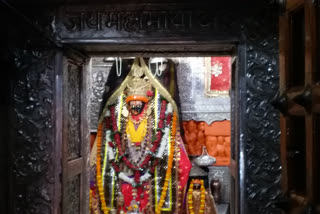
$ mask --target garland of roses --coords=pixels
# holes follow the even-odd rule
[[[140,184],[140,175],[141,171],[147,167],[149,162],[155,155],[155,153],[159,146],[163,135],[164,122],[165,118],[165,113],[167,104],[167,100],[162,100],[161,105],[160,115],[160,119],[158,123],[158,129],[156,133],[155,138],[152,143],[152,147],[150,151],[142,162],[139,166],[135,166],[132,162],[131,163],[125,155],[122,148],[121,143],[120,133],[117,126],[116,122],[115,111],[115,105],[111,106],[110,111],[111,115],[112,129],[114,133],[113,136],[116,145],[119,153],[119,159],[123,161],[126,165],[129,168],[135,171],[135,174],[134,179],[136,184]],[[111,163],[113,167],[116,172],[120,172],[120,168],[116,161],[112,161]],[[155,169],[159,161],[157,158],[149,171],[153,174]],[[166,124],[169,125],[171,120],[172,114],[168,114]],[[109,142],[109,146],[114,147],[115,145],[111,142]]]

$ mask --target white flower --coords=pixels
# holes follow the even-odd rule
[[[172,113],[173,112],[173,108],[171,103],[168,103],[167,106],[167,110],[166,108],[167,113]]]
[[[211,74],[212,74],[216,77],[222,74],[222,66],[223,64],[218,61],[216,62],[215,63],[215,64],[211,66]]]

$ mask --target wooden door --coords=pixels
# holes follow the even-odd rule
[[[87,120],[87,83],[86,85],[87,78],[86,69],[84,65],[84,61],[80,58],[73,57],[73,58],[62,56],[62,63],[63,71],[61,75],[61,79],[56,81],[62,85],[56,87],[61,89],[61,115],[62,134],[61,132],[62,158],[62,213],[65,214],[87,214],[89,209],[89,180],[88,176],[89,150],[90,141],[89,134],[89,130]]]
[[[320,160],[320,104],[319,106],[320,85],[319,52],[317,54],[317,48],[319,40],[318,29],[320,24],[316,0],[288,0],[286,4],[286,11],[280,16],[280,92],[283,94],[279,98],[282,113],[280,117],[281,135],[282,182],[282,186],[288,200],[287,213],[299,213],[303,210],[308,210],[312,213],[320,213],[320,185],[320,172],[319,168]]]

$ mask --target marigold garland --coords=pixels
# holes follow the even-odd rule
[[[104,119],[104,121],[100,123],[98,127],[97,138],[97,153],[96,167],[97,171],[96,176],[97,183],[99,196],[101,204],[101,208],[104,214],[109,214],[109,209],[106,205],[104,193],[102,181],[101,170],[101,155],[100,157],[101,151],[102,133],[103,125],[105,121]]]
[[[191,183],[188,190],[188,205],[189,213],[191,214],[195,214],[194,208],[193,205],[193,197],[192,192],[193,194],[193,189],[195,181],[195,179],[192,179]],[[202,180],[200,180],[201,184],[200,191],[201,189],[200,200],[200,204],[199,213],[202,214],[204,213],[205,203],[205,192],[204,181]]]
[[[90,187],[89,196],[89,210],[91,213],[92,209],[92,202],[93,198],[92,200],[93,194],[93,192],[91,188]]]
[[[166,173],[165,180],[162,190],[158,206],[156,207],[155,212],[156,214],[160,214],[162,208],[167,194],[168,186],[170,180],[171,172],[173,161],[175,144],[176,130],[177,120],[177,116],[175,111],[172,120],[171,143],[170,150],[170,154],[168,160],[168,164]]]
[[[158,206],[156,208],[156,214],[160,213],[164,203],[167,192],[170,179],[172,166],[173,162],[174,153],[177,121],[177,116],[174,111],[173,117],[169,114],[167,118],[164,116],[167,102],[163,99],[161,104],[160,120],[157,128],[163,128],[164,123],[164,119],[167,119],[166,124],[170,124],[172,118],[171,143],[170,150],[170,154],[168,160],[168,164],[165,178],[165,182],[163,186]],[[101,208],[104,214],[109,214],[109,209],[106,205],[104,193],[103,188],[101,172],[101,150],[102,134],[103,122],[98,126],[97,141],[97,165],[96,163],[97,171],[97,183],[100,201],[101,201]],[[113,105],[110,110],[111,110],[111,117],[112,127],[114,132],[114,139],[119,152],[120,156],[127,166],[132,169],[138,170],[139,168],[133,165],[123,154],[120,142],[120,134],[117,129],[117,126],[115,122],[115,110]],[[153,147],[151,148],[151,152],[155,152],[159,145],[162,137],[162,130],[157,130],[156,138],[153,143]],[[144,168],[152,157],[151,155],[148,155],[140,166],[140,168]],[[119,166],[115,162],[111,162],[112,165],[115,171],[119,172]],[[151,171],[153,171],[159,160],[155,160],[153,167],[151,167]],[[106,125],[109,126],[109,124]]]

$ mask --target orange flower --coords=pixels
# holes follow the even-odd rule
[[[160,214],[162,207],[164,203],[167,192],[167,190],[171,174],[171,171],[173,162],[175,143],[176,130],[177,120],[177,116],[175,112],[174,113],[172,123],[171,135],[172,135],[171,139],[170,154],[168,160],[168,167],[167,169],[165,179],[166,177],[162,190],[158,206],[156,207],[155,212],[156,214]]]
[[[102,134],[103,122],[101,122],[98,127],[97,140],[97,156],[96,160],[97,160],[96,164],[97,174],[96,172],[96,177],[98,189],[99,194],[101,203],[101,209],[102,209],[104,214],[109,214],[109,210],[106,205],[103,188],[102,182],[101,169],[101,159],[100,155],[101,153],[101,149],[102,145],[101,144],[102,138]]]
[[[199,180],[195,179],[192,179],[190,185],[188,189],[188,207],[190,214],[194,214],[195,213],[193,205],[193,197],[192,195],[193,191],[194,183],[199,183]],[[205,194],[204,181],[202,180],[200,180],[201,187],[200,188],[201,192],[200,199],[200,204],[199,213],[204,213],[205,203]]]

